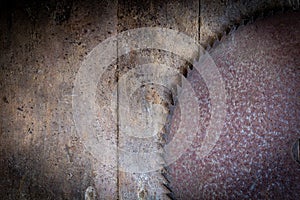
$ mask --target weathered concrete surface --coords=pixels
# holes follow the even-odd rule
[[[83,199],[85,195],[85,190],[90,186],[96,187],[97,199],[116,199],[126,192],[136,198],[136,180],[131,180],[129,175],[118,173],[115,167],[117,155],[112,155],[111,164],[99,163],[96,155],[91,155],[88,149],[84,147],[84,136],[76,130],[72,114],[72,92],[74,80],[81,63],[85,56],[99,43],[110,36],[131,28],[150,26],[157,26],[174,29],[183,32],[206,45],[221,32],[227,29],[229,25],[245,16],[250,16],[257,11],[266,10],[286,6],[299,7],[299,1],[272,0],[256,1],[224,1],[220,0],[210,1],[203,0],[199,1],[132,1],[128,2],[120,1],[98,1],[94,0],[86,1],[67,0],[61,1],[24,1],[19,2],[9,1],[9,4],[0,3],[0,113],[1,117],[0,122],[0,189],[3,199]],[[137,64],[148,61],[167,64],[185,73],[186,64],[182,59],[167,53],[154,50],[140,52],[134,52],[121,58],[119,63],[113,63],[102,77],[104,81],[99,83],[97,96],[99,105],[106,105],[106,99],[100,94],[104,91],[109,93],[114,90],[119,77]],[[111,137],[109,141],[110,145],[117,145],[117,124],[111,123],[109,126]],[[162,99],[150,97],[151,101],[165,104],[171,102],[170,96],[163,92]],[[129,186],[123,185],[129,180]],[[145,94],[154,94],[149,91]],[[159,177],[159,172],[154,175]],[[140,197],[144,196],[142,191]]]
[[[123,31],[129,29],[144,27],[156,27],[154,26],[169,28],[185,33],[197,41],[198,39],[199,1],[173,1],[169,2],[163,1],[139,1],[119,2],[118,7],[118,31]],[[121,199],[170,199],[167,195],[170,191],[163,185],[167,185],[167,181],[161,173],[163,169],[158,169],[157,171],[146,173],[138,173],[134,174],[123,172],[119,172],[119,194]],[[186,61],[179,57],[168,52],[156,50],[146,50],[138,52],[133,52],[119,59],[120,79],[129,70],[142,64],[149,63],[164,64],[170,67],[174,70],[183,70],[186,66]],[[158,85],[153,85],[149,84],[144,87],[139,88],[136,94],[137,103],[132,110],[133,112],[138,111],[139,105],[145,110],[151,109],[152,105],[159,104],[163,106],[165,111],[158,114],[162,119],[166,119],[166,114],[170,113],[169,107],[172,101],[170,91]],[[139,144],[138,140],[123,133],[120,128],[119,143],[119,147],[128,151],[139,148]],[[162,134],[158,137],[154,137],[151,145],[147,147],[156,151],[160,149],[163,144],[162,137],[166,132],[160,126],[160,130],[157,134]],[[154,163],[161,158],[157,154],[157,158],[148,161]],[[176,88],[177,81],[174,81],[174,88]],[[147,100],[142,100],[144,95]]]
[[[72,113],[72,91],[74,79],[80,64],[86,54],[97,44],[117,31],[117,15],[116,2],[110,1],[91,1],[87,2],[69,1],[42,1],[30,2],[26,1],[1,7],[0,29],[1,34],[0,39],[1,43],[0,63],[1,67],[0,78],[1,101],[0,106],[1,120],[0,125],[1,129],[0,150],[1,167],[0,174],[0,190],[2,199],[83,199],[85,189],[89,186],[97,186],[98,197],[115,199],[117,174],[110,169],[96,162],[94,157],[84,147],[82,143],[83,138],[76,131]],[[116,139],[112,134],[112,140]]]

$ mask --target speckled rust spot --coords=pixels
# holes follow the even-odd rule
[[[298,139],[294,144],[292,148],[292,151],[293,159],[300,164],[300,139]]]
[[[168,167],[171,191],[176,199],[242,199],[246,198],[257,199],[300,199],[300,167],[289,155],[292,144],[299,138],[299,128],[300,120],[299,115],[300,73],[299,69],[300,63],[300,32],[299,12],[290,12],[258,20],[254,23],[241,27],[236,31],[222,40],[221,44],[210,52],[223,77],[227,94],[227,115],[223,131],[219,140],[209,156],[203,159],[199,159],[196,153],[200,146],[209,119],[209,91],[200,89],[205,88],[205,84],[194,71],[187,77],[200,97],[199,107],[203,111],[202,121],[199,121],[201,127],[194,142],[189,149],[179,160]],[[180,114],[175,111],[172,128],[176,127],[176,120]]]

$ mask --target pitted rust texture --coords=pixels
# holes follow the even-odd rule
[[[240,1],[232,0],[200,0],[200,18],[199,43],[205,47],[212,45],[215,40],[219,38],[233,26],[239,24],[244,20],[252,20],[256,18],[267,14],[286,9],[291,9],[298,10],[300,5],[299,1],[289,0],[250,0],[238,0]]]
[[[210,51],[211,55],[223,76],[226,85],[227,99],[227,116],[224,131],[209,156],[203,159],[198,159],[196,153],[201,144],[201,134],[210,134],[205,132],[195,133],[200,136],[186,153],[179,160],[168,167],[170,174],[170,187],[176,199],[226,199],[249,198],[261,199],[265,198],[280,199],[299,199],[299,193],[300,167],[293,161],[290,150],[294,142],[299,136],[299,101],[300,61],[298,56],[300,52],[299,44],[300,38],[298,33],[300,28],[299,17],[299,12],[290,12],[285,14],[281,14],[258,20],[254,23],[242,27],[222,39],[220,44]],[[203,90],[199,90],[201,85],[206,86],[193,70],[188,78],[192,83],[197,82],[195,89],[205,96],[210,95]],[[209,106],[209,102],[199,104],[200,108]],[[173,117],[175,122],[179,115],[175,113]],[[205,121],[199,123],[205,128]],[[204,109],[204,114],[208,113]]]
[[[4,7],[1,0],[0,25],[0,122],[0,189],[3,199],[80,199],[94,197],[101,199],[117,199],[120,194],[117,170],[106,163],[99,163],[96,159],[97,155],[91,155],[86,147],[81,143],[85,139],[76,130],[71,111],[72,93],[74,79],[81,63],[89,52],[102,41],[118,32],[132,28],[150,26],[157,26],[174,29],[183,32],[196,40],[200,40],[201,44],[206,45],[220,33],[230,25],[251,13],[261,10],[285,6],[299,7],[299,1],[272,0],[254,1],[196,1],[173,0],[168,2],[162,1],[132,1],[127,3],[123,1],[85,1],[69,0],[59,1],[55,0],[45,1],[11,1]],[[126,55],[123,59],[125,66],[120,68],[120,75],[125,72],[127,67],[148,60],[147,56],[154,60],[159,60],[175,68],[180,68],[186,65],[181,59],[164,52],[139,52],[140,56]],[[99,83],[97,92],[99,105],[106,105],[108,100],[101,96],[102,92],[112,92],[115,88],[118,79],[116,75],[117,63],[114,63],[104,75]],[[130,186],[124,186],[124,191],[129,191],[133,188],[132,197],[147,198],[151,197],[151,191],[138,185],[128,177],[124,177],[124,182],[128,181]],[[200,123],[205,123],[209,117],[209,100],[205,92],[198,94],[201,101],[203,115]],[[110,143],[117,143],[116,123],[108,124]],[[201,84],[201,79],[197,79],[199,84],[194,81],[195,86],[205,90],[205,86]],[[209,191],[213,191],[216,185],[212,184],[204,188]],[[169,102],[170,98],[166,95],[161,103]],[[160,185],[164,180],[157,184],[160,191],[166,187]],[[194,189],[201,179],[194,181]],[[164,170],[162,175],[171,178]],[[112,162],[114,162],[117,155],[112,155]],[[195,165],[191,173],[195,172],[197,165]],[[187,176],[198,177],[195,173]],[[206,130],[204,125],[199,132]],[[200,142],[203,135],[198,135]],[[160,176],[159,171],[155,176]],[[208,164],[212,161],[208,158]],[[167,189],[162,193],[168,193]],[[186,69],[182,68],[183,74]]]

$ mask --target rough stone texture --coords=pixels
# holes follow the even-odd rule
[[[202,130],[197,133],[197,138],[190,148],[179,160],[168,167],[170,184],[175,199],[239,199],[243,198],[260,199],[299,199],[300,166],[292,158],[291,148],[299,136],[300,115],[299,111],[300,73],[299,69],[300,61],[298,56],[300,52],[299,21],[299,12],[291,12],[258,20],[254,23],[241,27],[223,39],[219,45],[211,50],[210,53],[224,78],[227,95],[227,115],[223,132],[219,140],[209,155],[203,159],[199,159],[197,152],[201,145],[203,135],[209,134]],[[192,71],[188,78],[192,82],[200,100],[199,105],[204,114],[204,120],[199,122],[202,127],[207,127],[206,121],[210,118],[205,116],[209,111],[209,91],[203,89],[205,84],[197,72]],[[179,112],[173,114],[176,129],[176,119],[181,116]]]
[[[90,1],[87,3],[75,1],[25,1],[14,4],[6,5],[1,1],[0,35],[0,89],[1,93],[0,112],[1,117],[0,122],[0,160],[0,183],[1,199],[83,199],[85,188],[97,185],[98,197],[115,199],[116,191],[116,182],[117,174],[97,163],[92,155],[84,148],[80,134],[76,132],[72,114],[72,89],[76,73],[83,58],[95,45],[116,32],[116,3],[111,1],[103,2]]]

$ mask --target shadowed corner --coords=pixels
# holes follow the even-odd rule
[[[94,184],[93,182],[90,165],[86,164],[84,166],[80,166],[77,164],[69,162],[65,163],[58,160],[56,162],[52,160],[51,156],[47,158],[45,155],[38,155],[45,150],[41,147],[27,147],[29,148],[22,147],[8,146],[6,140],[6,145],[4,146],[4,139],[1,143],[0,166],[0,190],[2,199],[79,199],[84,199],[84,193],[87,187]]]

